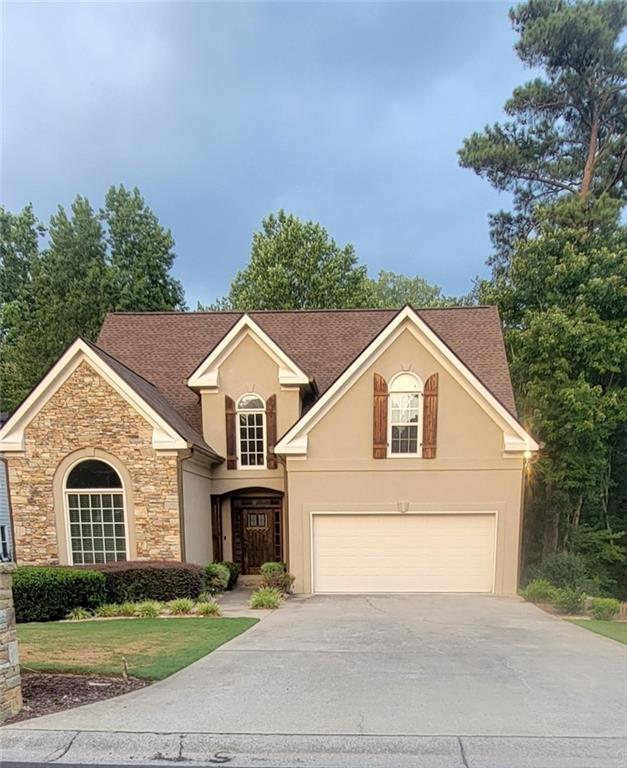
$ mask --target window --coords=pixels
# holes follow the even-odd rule
[[[265,403],[259,396],[252,394],[246,394],[240,398],[237,405],[239,438],[239,468],[265,467]]]
[[[89,459],[76,464],[68,475],[65,488],[66,506],[69,524],[69,535],[71,555],[73,564],[87,564],[126,560],[127,551],[123,485],[120,477],[112,466],[101,460]]]
[[[418,377],[411,373],[404,372],[396,375],[391,381],[389,393],[389,437],[388,442],[390,455],[416,456],[420,455],[422,425],[420,416],[422,389],[422,382]]]
[[[11,555],[10,550],[8,536],[8,525],[0,525],[0,560],[7,561],[11,559]]]

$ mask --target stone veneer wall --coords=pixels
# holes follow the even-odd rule
[[[0,724],[9,717],[18,713],[22,706],[22,700],[18,651],[12,593],[12,573],[16,567],[13,563],[0,563]]]
[[[9,473],[15,536],[15,555],[19,564],[59,564],[59,551],[55,515],[53,479],[60,462],[71,453],[81,449],[100,449],[117,458],[125,467],[132,480],[132,508],[127,510],[127,518],[134,517],[136,559],[181,559],[177,455],[158,453],[152,447],[152,426],[110,386],[88,362],[82,362],[40,411],[25,429],[25,452],[8,455]]]

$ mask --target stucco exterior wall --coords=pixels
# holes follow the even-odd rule
[[[277,396],[277,438],[298,420],[300,409],[299,387],[281,388],[278,378],[279,371],[276,362],[248,335],[241,342],[222,363],[219,370],[219,388],[215,391],[202,391],[201,396],[204,439],[219,454],[226,457],[225,395],[229,396],[236,402],[243,394],[255,392],[266,401],[272,394]],[[281,491],[285,490],[284,468],[280,463],[275,470],[260,468],[228,470],[225,462],[213,469],[212,493],[220,494],[247,487],[261,487]]]
[[[361,376],[327,414],[310,430],[307,458],[288,458],[289,536],[290,568],[296,577],[295,590],[304,593],[312,591],[311,558],[311,516],[317,511],[398,513],[405,505],[408,512],[435,511],[463,512],[484,511],[497,512],[497,541],[495,591],[502,594],[515,594],[517,583],[520,529],[520,511],[523,459],[503,456],[503,432],[452,376],[438,364],[413,334],[405,331]],[[435,371],[439,374],[437,459],[405,458],[372,459],[373,373],[377,372],[388,380],[402,369],[410,369],[424,380]]]
[[[201,565],[205,565],[213,560],[211,516],[211,476],[210,467],[192,459],[188,459],[182,462],[182,474],[184,525],[185,555],[186,561]]]
[[[25,428],[25,451],[8,456],[11,495],[14,520],[16,559],[21,564],[66,564],[70,562],[67,543],[63,487],[66,474],[77,460],[92,456],[106,459],[115,466],[123,480],[129,539],[128,559],[181,559],[181,547],[178,494],[178,458],[176,452],[157,452],[152,447],[152,427],[102,377],[88,362],[83,361]]]

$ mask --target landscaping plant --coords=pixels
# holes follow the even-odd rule
[[[232,561],[225,561],[220,564],[226,567],[229,571],[229,579],[226,590],[230,591],[234,589],[237,583],[240,572],[240,566]]]
[[[120,606],[116,604],[107,603],[98,607],[94,612],[95,615],[100,618],[105,618],[116,617],[120,615]]]
[[[557,597],[557,588],[549,581],[545,579],[533,579],[521,592],[522,597],[526,600],[534,603],[545,602],[551,602]]]
[[[183,615],[190,614],[194,608],[194,604],[192,600],[188,598],[179,598],[168,602],[166,607],[171,614],[176,615]]]
[[[21,566],[15,572],[13,582],[13,594],[17,622],[34,622],[53,621],[63,619],[75,608],[82,608],[92,611],[105,602],[105,578],[101,573],[57,566],[45,567]]]
[[[136,603],[135,606],[134,616],[141,618],[157,618],[163,610],[163,604],[158,601],[150,600]]]
[[[92,614],[84,608],[80,607],[75,607],[67,614],[66,619],[73,621],[77,621],[84,620],[90,618]]]
[[[221,615],[221,610],[220,606],[216,600],[212,598],[210,600],[202,602],[198,602],[195,607],[195,612],[200,616],[210,616],[217,617]]]
[[[282,599],[282,594],[280,590],[272,587],[260,587],[252,593],[249,602],[250,608],[257,609],[275,609],[279,607]]]
[[[125,561],[104,564],[76,567],[77,571],[84,572],[88,569],[102,573],[106,583],[106,602],[113,603],[134,602],[150,600],[167,601],[180,598],[196,599],[204,587],[204,572],[201,566],[188,563],[163,561],[145,561],[129,562]]]
[[[127,617],[135,617],[135,603],[127,601],[118,606],[118,616]]]
[[[227,566],[221,563],[210,563],[205,568],[205,589],[212,595],[225,591],[227,589],[231,574]]]
[[[295,576],[287,572],[287,567],[285,563],[281,562],[267,562],[261,565],[262,585],[264,587],[277,589],[280,593],[290,593]]]
[[[608,621],[613,619],[615,615],[619,612],[620,606],[619,601],[613,598],[606,598],[596,597],[591,602],[591,611],[594,618],[598,620],[604,620]]]
[[[585,602],[585,592],[574,589],[559,589],[556,594],[553,601],[553,605],[560,613],[569,614],[578,614],[583,611]]]
[[[583,590],[589,580],[584,556],[570,552],[558,552],[546,556],[536,572],[537,578],[545,580],[549,582],[559,589]]]

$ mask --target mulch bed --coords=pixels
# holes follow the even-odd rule
[[[118,676],[108,676],[42,673],[22,670],[22,690],[24,705],[22,711],[6,722],[8,724],[65,710],[81,705],[111,698],[150,685],[149,681],[130,677],[126,680]]]

